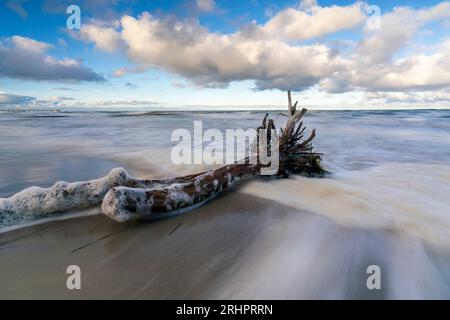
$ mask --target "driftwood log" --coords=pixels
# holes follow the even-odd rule
[[[241,179],[252,176],[259,175],[262,169],[269,166],[258,158],[263,148],[267,155],[271,155],[273,143],[278,142],[278,153],[279,165],[275,177],[287,177],[291,174],[300,174],[310,176],[322,176],[325,172],[320,163],[321,155],[313,152],[311,143],[315,136],[315,129],[308,137],[304,138],[305,126],[300,122],[307,109],[297,110],[297,102],[292,104],[291,94],[288,90],[288,108],[287,121],[284,128],[277,132],[273,120],[266,115],[257,131],[267,135],[264,143],[260,142],[258,134],[256,144],[257,153],[256,159],[248,157],[236,163],[227,165],[218,169],[181,177],[158,180],[144,180],[132,177],[122,168],[114,168],[105,178],[83,182],[68,183],[64,182],[58,182],[50,188],[31,187],[5,199],[0,199],[0,217],[3,221],[21,219],[27,216],[44,216],[57,212],[61,212],[80,207],[92,206],[101,203],[102,212],[113,219],[121,222],[138,218],[160,218],[169,217],[192,209],[215,197],[222,191],[227,189]]]

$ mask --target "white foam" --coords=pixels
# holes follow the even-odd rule
[[[372,229],[385,229],[414,236],[434,245],[450,247],[450,166],[438,165],[406,164],[390,164],[362,170],[344,172],[328,178],[322,178],[313,179],[301,177],[297,177],[285,180],[254,181],[245,186],[242,191],[250,194],[279,202],[301,210],[306,210],[317,214],[326,216],[341,225],[367,228]]]

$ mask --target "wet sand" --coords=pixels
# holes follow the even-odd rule
[[[449,269],[450,255],[437,254],[423,246],[418,240],[386,231],[340,227],[329,219],[234,190],[192,212],[168,220],[138,222],[130,224],[119,224],[101,215],[51,222],[0,234],[0,299],[30,298],[45,299],[239,299],[295,299],[310,298],[333,299],[351,298],[370,299],[397,298],[448,298]],[[380,265],[382,272],[382,290],[368,290],[366,286],[366,267],[371,264]],[[81,267],[81,290],[67,290],[65,269],[72,263]]]
[[[448,111],[409,111],[316,111],[308,113],[307,126],[318,130],[319,136],[314,140],[315,150],[324,154],[324,166],[334,174],[330,179],[308,179],[299,177],[265,182],[257,179],[185,215],[162,221],[120,225],[101,215],[51,222],[0,234],[0,298],[95,298],[209,298],[253,299],[346,298],[376,299],[391,298],[450,298],[450,148]],[[124,166],[133,175],[145,178],[174,176],[203,171],[205,168],[174,165],[170,159],[170,134],[177,128],[192,128],[193,120],[203,120],[207,128],[255,128],[264,113],[204,113],[142,114],[90,112],[86,113],[66,112],[58,121],[38,113],[7,113],[0,116],[0,197],[8,197],[23,188],[34,185],[48,187],[58,180],[73,182],[105,176],[114,166]],[[72,264],[80,265],[82,273],[82,290],[67,291],[65,269]],[[371,263],[381,267],[381,291],[371,291],[366,288],[366,269]],[[0,221],[2,229],[9,221]]]

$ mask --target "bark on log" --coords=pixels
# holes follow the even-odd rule
[[[245,177],[254,175],[259,173],[259,167],[255,165],[243,164],[233,164],[216,170],[207,172],[187,178],[181,182],[179,181],[170,185],[153,188],[141,188],[115,187],[108,191],[102,203],[102,212],[113,219],[120,222],[139,218],[145,218],[158,219],[172,216],[195,208],[218,195],[222,191],[228,188],[241,179]]]
[[[142,180],[131,176],[122,168],[116,168],[111,170],[109,174],[103,178],[82,182],[69,183],[61,181],[57,182],[50,188],[32,187],[26,189],[8,198],[0,198],[0,221],[6,221],[13,222],[27,219],[27,216],[37,217],[46,216],[53,213],[67,211],[76,208],[86,207],[98,204],[102,202],[105,195],[112,187],[123,186],[135,188],[151,188],[168,186],[181,180],[174,178],[159,180]]]
[[[139,218],[160,218],[169,217],[192,209],[215,197],[222,191],[228,188],[235,182],[245,177],[257,175],[264,166],[259,162],[252,164],[247,157],[242,163],[236,163],[198,175],[179,179],[180,182],[167,186],[142,189],[143,188],[116,187],[108,191],[102,203],[102,212],[112,218],[120,222]],[[279,169],[276,175],[287,178],[291,173],[309,175],[323,175],[326,171],[320,166],[321,155],[312,152],[311,142],[315,136],[315,129],[310,136],[303,140],[304,126],[299,122],[307,110],[296,111],[297,101],[293,106],[290,91],[288,91],[288,102],[289,116],[285,127],[281,132],[281,136],[279,140]],[[262,124],[258,129],[275,129],[274,122],[266,115],[263,119]],[[268,137],[267,141],[271,141],[271,131],[267,130]],[[264,147],[270,149],[270,143]],[[262,147],[258,144],[258,148]]]

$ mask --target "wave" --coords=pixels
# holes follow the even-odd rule
[[[246,186],[242,191],[255,195],[319,215],[324,216],[343,226],[385,230],[392,232],[416,237],[433,246],[450,248],[450,180],[450,166],[442,165],[392,163],[366,169],[349,171],[343,171],[336,173],[330,178],[316,179],[297,177],[291,179],[272,181],[268,183],[258,181]]]
[[[358,170],[341,170],[326,178],[314,178],[294,177],[287,179],[254,179],[243,185],[239,192],[243,192],[295,208],[302,212],[306,211],[326,217],[343,226],[382,230],[415,237],[433,246],[450,248],[450,181],[450,166],[403,163],[391,163],[370,168]],[[128,159],[121,157],[121,161],[132,163],[136,171],[146,171],[148,176],[180,175],[210,168],[206,166],[188,168],[173,165],[165,159],[167,152],[163,150],[153,153],[153,159],[144,154],[135,153],[128,155]],[[46,221],[51,221],[53,217],[46,217]],[[3,227],[0,232],[9,231]],[[53,219],[59,219],[59,215],[55,215]]]

